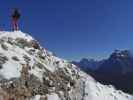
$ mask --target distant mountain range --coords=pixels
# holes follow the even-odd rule
[[[90,74],[97,80],[104,84],[112,84],[118,89],[120,89],[124,91],[129,93],[133,93],[133,55],[131,51],[127,50],[122,50],[124,51],[119,50],[115,50],[108,58],[100,61],[96,61],[92,59],[90,60],[85,58],[81,59],[82,60],[78,62],[74,61],[72,63],[78,66],[83,70],[89,74]]]

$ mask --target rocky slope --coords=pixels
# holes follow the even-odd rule
[[[15,31],[17,32],[0,32],[0,100],[133,100],[132,96],[128,94],[123,93],[122,91],[116,90],[115,89],[115,88],[111,86],[103,85],[96,81],[90,76],[81,71],[75,65],[71,64],[64,60],[54,56],[52,53],[41,47],[37,41],[30,36],[20,31]]]

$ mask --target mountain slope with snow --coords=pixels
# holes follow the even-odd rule
[[[103,84],[111,84],[113,85],[118,89],[122,90],[127,93],[131,93],[132,95],[133,91],[133,85],[132,87],[133,81],[133,56],[132,51],[128,50],[114,50],[116,51],[112,52],[108,58],[103,60],[98,61],[86,59],[82,59],[82,60],[78,62],[74,62],[74,61],[71,63],[75,64],[82,70],[94,77],[95,79]]]
[[[0,100],[8,100],[12,99],[19,100],[133,100],[133,97],[130,95],[118,90],[115,90],[115,88],[111,86],[107,86],[103,85],[96,81],[90,76],[81,71],[79,68],[74,65],[67,62],[67,61],[54,56],[52,53],[41,47],[37,41],[30,36],[20,31],[17,31],[13,32],[0,32]]]

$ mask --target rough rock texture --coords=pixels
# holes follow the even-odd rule
[[[124,93],[121,91],[116,90],[111,86],[104,86],[97,82],[90,76],[81,71],[75,65],[71,64],[64,60],[54,56],[52,53],[41,47],[37,41],[30,36],[19,31],[15,31],[17,32],[0,32],[0,46],[1,44],[0,51],[0,100],[132,100],[132,96]]]

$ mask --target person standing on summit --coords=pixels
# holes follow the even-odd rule
[[[12,17],[12,27],[13,31],[15,31],[19,30],[18,23],[19,17],[20,19],[20,14],[18,10],[19,9],[14,9],[14,10],[11,17]]]

